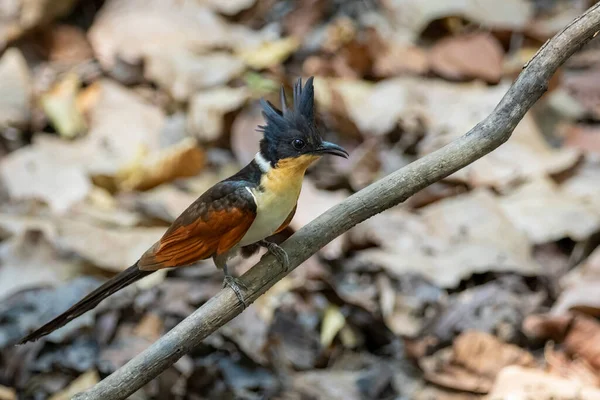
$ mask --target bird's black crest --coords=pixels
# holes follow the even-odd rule
[[[268,101],[261,98],[260,103],[263,109],[263,115],[267,124],[258,127],[264,134],[266,140],[270,140],[277,141],[281,135],[285,136],[286,132],[293,130],[300,131],[306,133],[315,129],[314,98],[314,94],[313,77],[310,76],[303,88],[301,78],[298,79],[293,88],[293,107],[288,109],[286,95],[282,85],[280,93],[281,111]]]

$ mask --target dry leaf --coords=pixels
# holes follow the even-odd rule
[[[72,398],[77,394],[81,393],[97,384],[100,380],[98,372],[94,369],[87,372],[81,375],[70,383],[68,387],[61,391],[56,393],[49,398],[49,400],[68,400]]]
[[[317,189],[309,179],[305,179],[302,188],[298,202],[296,213],[290,224],[291,229],[297,230],[307,224],[330,208],[336,205],[342,201],[347,197],[347,193],[341,190],[337,191],[328,191]],[[328,259],[335,259],[341,257],[344,234],[342,234],[320,250],[320,254]]]
[[[257,130],[257,126],[264,124],[264,119],[257,107],[243,109],[238,115],[234,121],[231,130],[231,147],[232,151],[240,165],[245,165],[251,161],[255,156],[259,149],[259,142],[262,138],[262,133]]]
[[[440,40],[429,52],[431,70],[449,80],[481,79],[489,83],[498,83],[502,76],[503,49],[499,41],[489,33],[479,33],[452,37]]]
[[[492,389],[486,398],[488,400],[498,400],[502,399],[519,400],[549,400],[566,399],[589,400],[596,400],[600,399],[600,390],[590,386],[585,386],[578,382],[561,378],[543,371],[517,366],[508,366],[499,373],[496,381]]]
[[[467,194],[441,200],[421,209],[421,216],[399,211],[387,212],[372,218],[356,228],[369,227],[364,235],[379,243],[382,248],[363,250],[356,255],[356,261],[361,264],[381,266],[393,276],[401,277],[408,272],[419,273],[437,285],[444,288],[455,287],[462,280],[475,273],[490,271],[516,271],[525,275],[535,275],[541,272],[540,267],[530,257],[530,244],[526,236],[511,223],[497,203],[497,199],[488,190],[475,190]]]
[[[226,15],[233,16],[244,10],[245,10],[251,7],[255,4],[256,0],[230,0],[225,2],[218,0],[199,0],[198,2],[205,5],[218,12]]]
[[[583,163],[575,171],[574,175],[561,185],[561,191],[566,195],[576,199],[598,213],[600,212],[600,187],[598,184],[600,177],[600,160],[593,160],[587,156]]]
[[[80,163],[71,161],[67,152],[56,152],[54,146],[62,148],[65,144],[55,138],[36,136],[32,145],[19,149],[0,160],[0,174],[10,196],[14,200],[33,198],[43,200],[57,213],[64,213],[74,204],[83,200],[91,189],[91,184],[87,175],[80,164],[85,161],[80,159]]]
[[[526,233],[531,242],[537,244],[547,243],[570,237],[575,241],[583,241],[600,228],[600,210],[595,211],[576,198],[568,196],[568,192],[562,191],[549,179],[544,178],[535,180],[521,186],[511,193],[500,198],[499,203],[503,210],[514,225]]]
[[[86,61],[93,58],[93,51],[87,39],[83,30],[73,25],[60,24],[52,26],[45,36],[44,39],[49,53],[48,57],[51,61],[61,63],[77,63]]]
[[[211,141],[219,139],[223,133],[224,127],[224,117],[226,113],[234,111],[242,107],[250,95],[246,88],[232,88],[223,87],[197,93],[191,100],[188,117],[188,127],[191,132],[196,135],[204,141]]]
[[[161,50],[150,55],[145,65],[145,76],[167,90],[176,101],[186,101],[200,90],[224,84],[241,74],[245,68],[244,62],[238,58],[224,52],[217,52],[206,54],[195,54],[188,49],[177,49],[170,50]]]
[[[135,336],[141,337],[153,342],[160,338],[163,332],[164,327],[163,322],[160,316],[154,313],[147,313],[142,319],[134,329],[133,332]]]
[[[330,304],[326,309],[322,320],[320,341],[322,348],[328,348],[331,344],[337,335],[342,329],[345,325],[345,318],[336,305]]]
[[[41,96],[40,100],[42,108],[60,135],[66,138],[72,138],[84,132],[86,128],[86,124],[82,114],[77,106],[76,101],[81,85],[79,78],[76,73],[69,73],[60,81],[55,84],[51,90]]]
[[[391,14],[390,18],[394,21],[396,28],[405,34],[408,39],[416,39],[431,21],[448,16],[461,16],[474,22],[491,28],[521,30],[525,27],[533,14],[533,4],[524,0],[507,0],[500,3],[493,0],[468,0],[458,2],[454,1],[432,0],[425,1],[419,0],[384,0],[383,5]]]
[[[574,148],[586,153],[592,153],[596,156],[600,155],[600,131],[596,126],[582,125],[569,125],[564,133],[565,137],[564,146]]]
[[[66,15],[76,4],[77,0],[40,0],[36,1],[22,0],[10,0],[1,2],[0,8],[2,23],[0,26],[0,52],[6,46],[7,42],[17,39],[24,33],[37,26],[49,22],[58,17]]]
[[[431,357],[420,360],[420,364],[424,371],[425,379],[438,385],[457,390],[468,391],[476,393],[486,393],[490,390],[497,375],[503,368],[510,365],[529,366],[536,366],[532,355],[517,346],[505,343],[486,333],[472,331],[461,334],[454,342],[450,355],[446,350],[442,350]]]
[[[17,400],[17,397],[15,389],[7,387],[0,385],[0,400]]]
[[[32,84],[29,70],[26,61],[20,51],[14,47],[4,52],[0,59],[0,129],[4,129],[8,127],[24,128],[29,124],[30,114],[30,103],[32,88]]]
[[[97,58],[105,69],[110,70],[114,69],[119,58],[131,65],[136,65],[143,59],[166,50],[170,52],[176,49],[186,49],[194,53],[213,48],[221,48],[225,47],[242,48],[260,43],[255,32],[239,25],[229,25],[200,2],[193,0],[108,0],[96,16],[88,35]]]
[[[131,164],[124,166],[122,170],[117,173],[117,184],[121,190],[147,190],[155,187],[163,183],[172,181],[178,178],[194,176],[200,172],[204,166],[205,158],[204,151],[199,147],[194,139],[187,138],[182,141],[155,154],[151,157],[142,157]]]
[[[237,55],[250,67],[259,70],[269,68],[280,64],[288,58],[293,52],[297,50],[300,45],[300,41],[294,37],[290,37],[272,41],[266,41],[262,43],[257,47],[252,47],[245,49],[241,47]]]
[[[403,74],[409,73],[414,74],[425,74],[429,69],[429,62],[427,54],[422,48],[411,45],[405,45],[393,43],[385,47],[383,51],[374,55],[373,72],[375,76],[384,78],[397,76]]]

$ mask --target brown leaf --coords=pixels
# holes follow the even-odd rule
[[[577,70],[564,74],[563,85],[568,91],[586,110],[590,114],[596,119],[600,118],[600,102],[597,100],[600,92],[600,68],[589,68],[581,71]]]
[[[452,37],[440,40],[429,52],[431,69],[444,78],[452,80],[481,79],[489,83],[498,83],[502,76],[503,49],[498,40],[489,33],[478,33]]]
[[[454,342],[451,355],[444,350],[429,359],[421,360],[420,364],[425,372],[425,378],[429,381],[448,388],[479,393],[487,393],[491,388],[497,374],[505,367],[510,365],[535,366],[535,362],[531,354],[514,345],[502,342],[493,336],[485,333],[473,331],[461,334]]]
[[[158,315],[154,313],[147,313],[142,319],[134,329],[133,332],[135,336],[142,337],[152,342],[157,340],[162,335],[164,327],[162,319]]]
[[[16,48],[10,48],[0,57],[0,129],[5,129],[11,127],[23,129],[29,124],[30,116],[30,104],[32,88],[32,83],[29,70],[26,61],[20,51]]]
[[[429,69],[429,62],[427,53],[422,49],[416,46],[391,43],[384,47],[383,51],[376,53],[373,65],[373,72],[375,76],[384,78],[397,76],[403,74],[425,74]]]
[[[532,399],[541,400],[569,399],[588,400],[596,400],[600,398],[600,390],[593,387],[584,385],[578,382],[561,378],[543,371],[517,366],[508,366],[500,372],[494,385],[487,397],[488,400],[504,399],[519,400],[528,400]]]
[[[74,7],[77,2],[76,0],[49,0],[37,1],[17,0],[2,3],[2,23],[0,26],[0,51],[4,48],[8,42],[16,39],[29,30],[58,17],[66,15]]]
[[[583,152],[600,155],[600,129],[594,126],[584,125],[570,125],[566,128],[564,146],[575,148]]]
[[[45,45],[49,54],[48,57],[51,61],[61,63],[77,63],[89,60],[93,57],[93,51],[83,31],[76,26],[63,24],[59,24],[51,27],[48,32],[44,35]]]
[[[231,131],[231,145],[232,151],[240,165],[245,165],[251,161],[255,156],[259,149],[259,142],[262,137],[261,132],[257,131],[257,126],[264,124],[264,120],[258,108],[246,108],[239,113],[233,123]]]
[[[283,21],[283,26],[286,32],[291,35],[297,37],[303,37],[308,34],[321,19],[326,10],[327,2],[323,0],[303,0],[292,10],[286,15]]]

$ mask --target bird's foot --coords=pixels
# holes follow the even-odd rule
[[[223,288],[229,286],[234,292],[239,301],[241,302],[244,308],[247,308],[247,304],[244,298],[243,291],[248,290],[247,286],[238,278],[236,278],[231,275],[225,275],[223,284]]]
[[[274,255],[274,256],[283,267],[283,268],[286,273],[290,268],[289,258],[285,250],[275,243],[263,240],[259,242],[262,246],[266,247],[269,252]]]

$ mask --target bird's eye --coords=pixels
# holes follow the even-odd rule
[[[305,146],[305,142],[301,139],[294,139],[292,143],[293,147],[297,150],[300,150]]]

